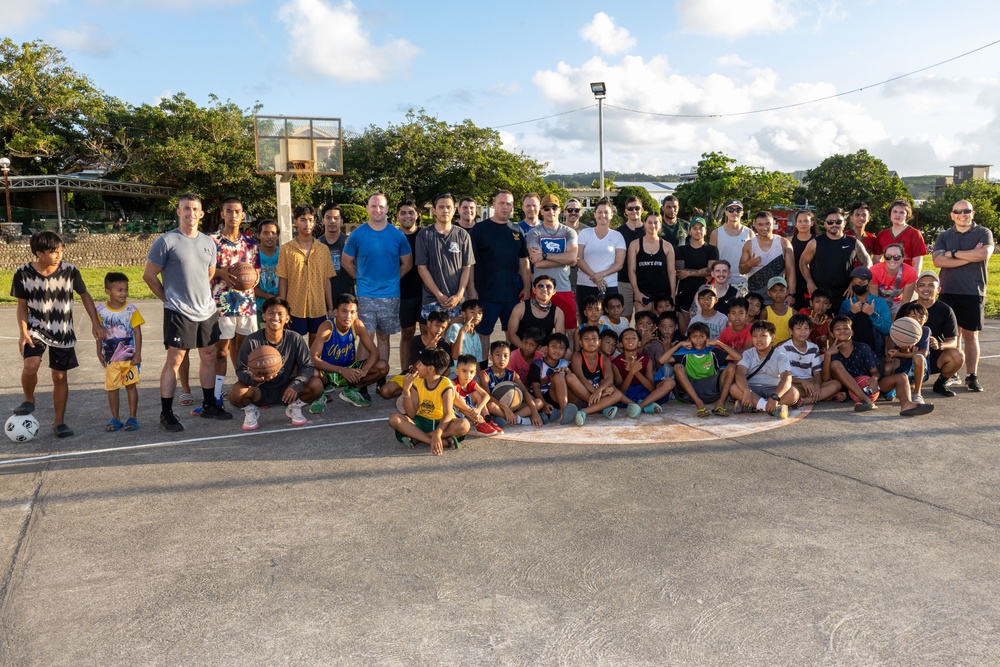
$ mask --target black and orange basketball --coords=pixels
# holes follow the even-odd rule
[[[233,282],[243,291],[251,290],[259,283],[259,274],[252,264],[245,262],[241,262],[228,267],[229,274]]]

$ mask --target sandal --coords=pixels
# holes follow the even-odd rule
[[[179,405],[185,406],[189,406],[195,403],[192,393],[182,393],[179,400]]]
[[[139,426],[138,421],[134,418],[129,417],[126,421],[124,426],[124,430],[129,431],[135,431],[139,430]]]
[[[698,409],[696,413],[697,417],[702,418],[706,418],[711,414],[707,407],[703,407]]]
[[[731,416],[729,412],[725,407],[721,406],[717,406],[711,410],[711,414],[721,417],[726,417]]]
[[[112,418],[108,423],[104,429],[109,432],[113,432],[122,429],[124,425],[120,420],[116,418]]]

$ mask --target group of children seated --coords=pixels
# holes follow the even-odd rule
[[[789,410],[829,399],[840,403],[852,398],[857,412],[873,410],[879,393],[898,398],[902,416],[925,415],[934,409],[920,395],[922,383],[927,377],[928,328],[917,345],[899,348],[887,338],[883,365],[869,344],[853,340],[852,318],[831,316],[832,294],[820,288],[812,293],[809,307],[796,311],[785,303],[789,293],[784,278],[777,277],[768,282],[768,306],[760,294],[741,296],[727,285],[708,284],[699,290],[691,313],[675,313],[673,300],[665,295],[654,298],[648,310],[635,313],[635,328],[623,316],[623,299],[617,294],[590,297],[583,305],[582,322],[572,336],[528,327],[517,350],[506,341],[492,342],[486,362],[469,347],[455,346],[456,336],[442,338],[443,332],[466,327],[462,322],[449,325],[446,313],[432,313],[421,335],[414,338],[413,369],[381,387],[383,398],[401,397],[389,421],[401,443],[428,443],[433,453],[454,447],[471,431],[491,436],[514,424],[584,424],[595,414],[612,420],[622,408],[630,419],[659,412],[670,399],[694,405],[697,417],[728,417],[731,412],[764,412],[778,419],[787,418]],[[513,406],[494,393],[500,383],[514,383],[523,399]],[[923,325],[929,315],[921,304],[905,303],[897,316],[910,317]],[[482,308],[472,299],[462,304],[465,324]]]

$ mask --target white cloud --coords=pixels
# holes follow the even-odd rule
[[[592,21],[580,30],[580,36],[594,44],[599,50],[606,54],[611,55],[629,51],[636,45],[636,40],[632,37],[627,29],[616,26],[614,18],[603,12],[598,12],[594,17]]]
[[[363,28],[356,6],[348,0],[336,6],[325,0],[289,0],[280,7],[278,17],[285,25],[291,39],[290,63],[296,68],[302,68],[305,72],[331,78],[344,82],[380,81],[407,69],[420,50],[405,39],[388,39],[380,47],[374,44],[368,31]]]
[[[154,96],[151,102],[151,106],[159,106],[162,101],[170,99],[174,96],[174,92],[169,89],[165,89],[158,95]]]
[[[65,51],[70,51],[95,56],[107,56],[112,52],[113,40],[103,32],[101,28],[93,23],[84,22],[76,30],[64,29],[58,29],[51,32],[49,37],[50,41]]]
[[[751,67],[751,63],[745,60],[738,54],[734,53],[730,53],[712,59],[713,64],[718,67],[727,67],[744,68]]]
[[[795,26],[797,19],[791,8],[792,0],[677,0],[677,12],[682,30],[688,32],[736,38],[756,32],[779,32],[787,30]]]
[[[59,0],[0,0],[0,14],[3,18],[3,32],[8,33],[19,30],[43,17],[51,6],[56,4]]]

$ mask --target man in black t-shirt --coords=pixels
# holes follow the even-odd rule
[[[406,373],[411,362],[409,358],[410,343],[416,332],[416,325],[419,320],[422,302],[423,284],[415,264],[409,271],[400,278],[400,323],[401,329],[399,351],[402,373]],[[412,255],[416,258],[416,239],[420,229],[419,219],[415,202],[406,199],[397,207],[397,221],[410,246]]]
[[[965,361],[964,353],[958,347],[959,335],[958,323],[954,312],[949,305],[937,299],[939,284],[939,277],[932,269],[921,273],[916,283],[915,290],[918,303],[928,310],[928,319],[925,325],[931,332],[929,358],[929,371],[941,373],[933,386],[933,392],[945,397],[952,397],[956,395],[946,384],[949,378],[960,370]]]

